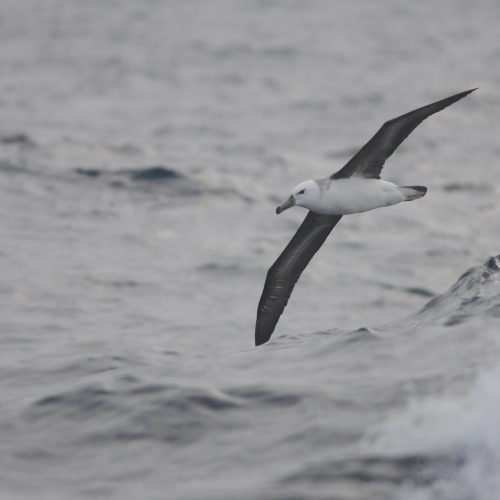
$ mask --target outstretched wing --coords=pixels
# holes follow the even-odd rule
[[[294,288],[296,282],[311,259],[321,246],[333,228],[338,223],[342,216],[317,214],[310,211],[289,243],[281,254],[268,271],[263,292],[259,301],[255,331],[255,345],[261,345],[269,340]]]
[[[417,109],[386,122],[372,138],[369,142],[365,144],[355,156],[340,170],[331,176],[332,179],[336,179],[345,178],[353,176],[361,176],[367,178],[379,178],[381,171],[386,160],[406,138],[423,120],[468,95],[476,89],[472,89],[458,94]]]

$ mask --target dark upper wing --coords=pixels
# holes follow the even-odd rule
[[[255,342],[257,346],[268,341],[286,305],[297,280],[313,256],[321,246],[333,228],[341,218],[341,216],[316,214],[310,211],[293,237],[282,253],[268,271],[263,292],[259,301],[255,331]]]
[[[383,166],[385,161],[414,129],[426,118],[468,95],[476,89],[472,89],[452,96],[420,108],[388,121],[377,132],[343,168],[331,176],[332,179],[346,178],[355,175],[370,178],[379,178]]]

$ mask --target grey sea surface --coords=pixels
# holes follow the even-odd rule
[[[495,0],[464,1],[230,0],[0,0],[0,499],[230,500],[500,500],[500,258],[500,113],[500,3]],[[480,86],[478,91],[423,123],[385,165],[384,178],[402,185],[423,184],[430,190],[422,200],[344,218],[303,274],[270,342],[256,349],[253,344],[255,314],[266,273],[306,214],[298,207],[276,218],[274,209],[300,181],[333,173],[388,119],[457,92]]]

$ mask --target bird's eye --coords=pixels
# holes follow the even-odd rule
[[[303,189],[296,194],[304,194],[305,193],[305,189]]]

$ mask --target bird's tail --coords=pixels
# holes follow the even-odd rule
[[[427,187],[423,186],[398,186],[400,193],[405,197],[405,201],[411,201],[423,197],[427,191]]]

